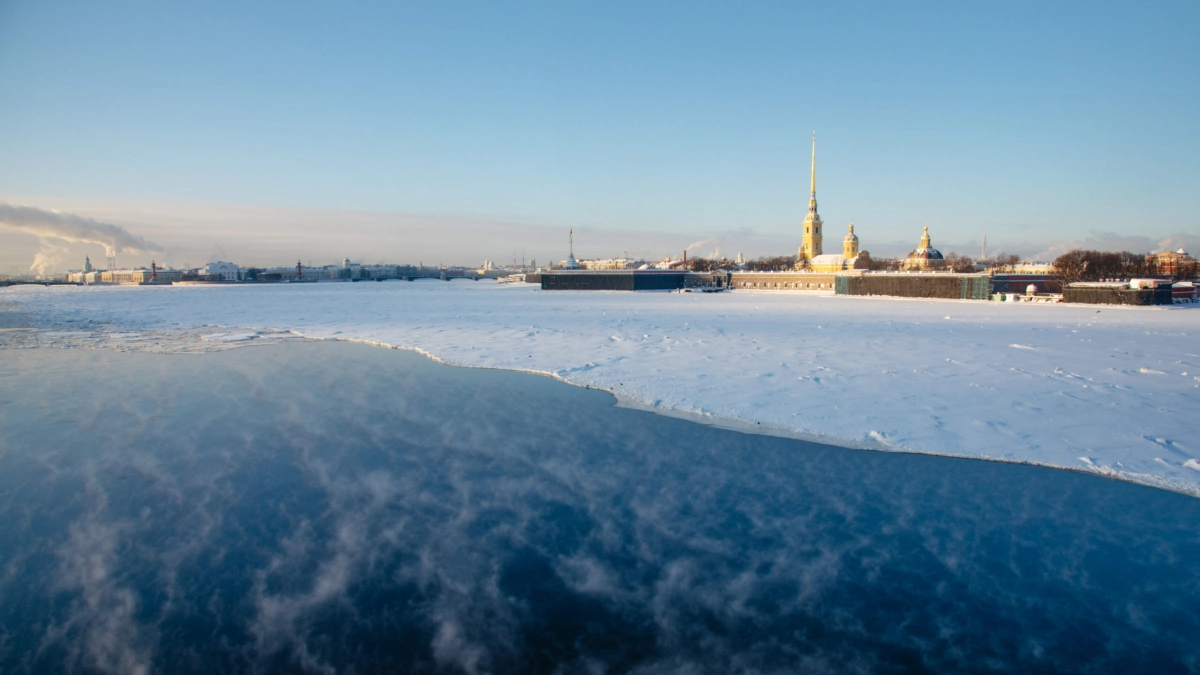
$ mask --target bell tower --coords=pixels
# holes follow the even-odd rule
[[[807,214],[803,224],[804,229],[802,243],[798,256],[797,267],[801,266],[804,262],[822,254],[822,230],[823,224],[818,213],[815,186],[815,131],[812,140],[812,161],[810,191],[810,197]]]
[[[855,259],[859,253],[859,242],[858,238],[854,233],[854,226],[852,222],[849,225],[849,234],[844,238],[843,245],[843,257],[847,260]]]

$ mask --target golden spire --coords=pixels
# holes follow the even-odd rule
[[[919,248],[925,249],[926,248],[931,248],[931,242],[930,237],[928,231],[928,227],[927,222],[924,227],[923,235],[920,241]]]
[[[812,139],[812,167],[810,191],[810,197],[807,216],[804,221],[804,234],[801,247],[798,253],[798,264],[823,254],[821,229],[822,223],[817,211],[817,203],[815,189],[815,130]]]
[[[815,199],[815,130],[812,136],[812,157],[811,180],[811,184],[810,188],[811,196],[810,198]]]

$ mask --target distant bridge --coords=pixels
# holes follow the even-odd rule
[[[62,285],[82,285],[75,282],[70,282],[62,280],[44,280],[0,279],[0,287],[19,285],[41,285],[45,286]]]
[[[480,273],[474,270],[458,269],[449,269],[418,267],[398,267],[393,270],[381,271],[377,273],[373,270],[361,270],[360,277],[352,277],[350,281],[371,281],[397,280],[412,281],[418,279],[436,279],[444,281],[449,281],[456,279],[478,280],[482,278],[488,278],[488,275]]]

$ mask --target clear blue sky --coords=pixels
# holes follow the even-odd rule
[[[937,241],[973,242],[986,232],[992,242],[1037,246],[1106,232],[1151,238],[1200,232],[1200,2],[809,3],[659,2],[440,2],[412,3],[0,2],[0,196],[37,206],[40,200],[183,202],[429,214],[556,226],[675,234],[685,239],[747,230],[796,242],[807,199],[809,134],[818,133],[818,197],[831,233],[853,218],[867,248],[871,241],[915,241],[927,219]],[[144,226],[137,232],[153,239],[173,236]]]

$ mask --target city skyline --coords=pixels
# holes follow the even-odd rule
[[[201,264],[215,257],[258,265],[282,260],[476,263],[521,256],[551,261],[566,257],[566,230],[575,229],[580,257],[691,255],[787,255],[799,245],[808,187],[808,140],[814,127],[822,143],[822,217],[834,234],[853,220],[865,251],[891,257],[914,247],[926,220],[943,251],[977,255],[986,232],[990,248],[1043,259],[1077,246],[1148,251],[1200,245],[1200,199],[1191,187],[1200,171],[1200,93],[1188,85],[1200,76],[1200,8],[1184,2],[1143,7],[1070,3],[992,8],[925,5],[914,8],[607,4],[604,8],[473,4],[335,9],[196,5],[51,8],[17,1],[0,7],[0,75],[17,103],[0,110],[0,202],[60,211],[115,224],[160,247],[160,253],[123,255],[130,264]],[[51,272],[77,267],[97,246],[46,239],[9,227],[0,229],[0,271],[28,270],[38,254]]]

